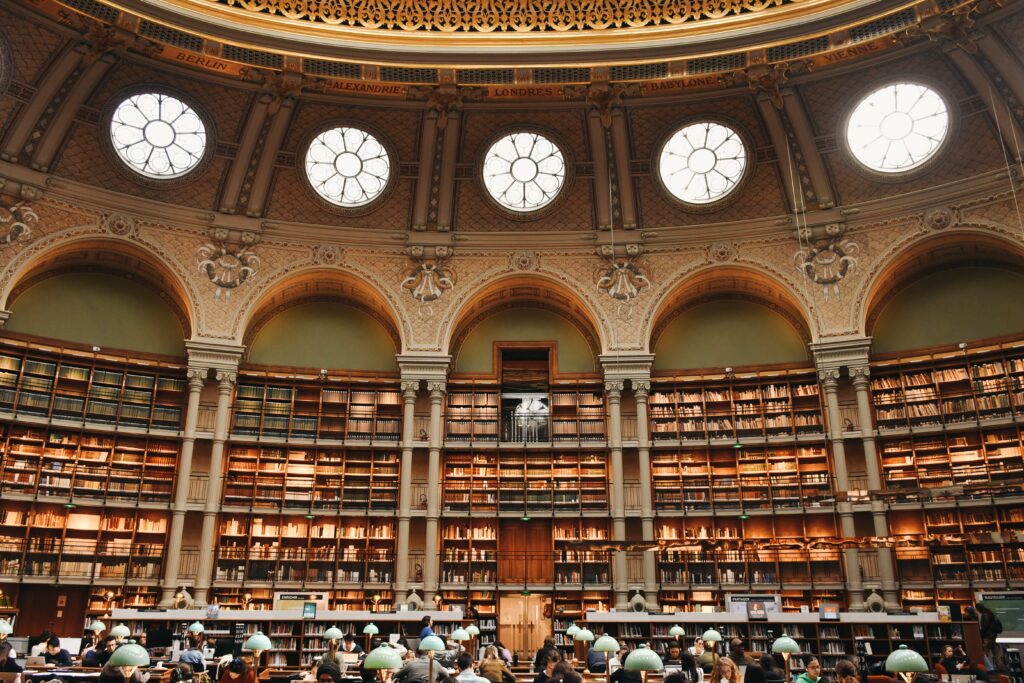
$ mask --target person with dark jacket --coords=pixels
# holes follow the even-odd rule
[[[556,651],[544,652],[544,658],[539,662],[535,660],[535,667],[539,663],[542,667],[535,677],[533,683],[550,683],[554,675],[554,670],[561,658]],[[538,654],[538,658],[542,655],[543,649]]]
[[[686,683],[703,683],[704,673],[698,665],[694,656],[685,651],[680,654],[680,673],[684,678]]]
[[[82,666],[92,668],[100,668],[104,667],[117,646],[115,637],[111,636],[105,636],[98,644],[83,655],[82,660]]]
[[[1003,630],[1001,622],[991,609],[984,605],[978,605],[977,610],[979,614],[979,627],[984,653],[994,668],[1001,669],[1003,665],[1002,650],[996,640]]]
[[[747,665],[742,678],[743,683],[767,683],[766,674],[763,668],[756,664],[751,663]]]
[[[742,640],[738,638],[733,638],[730,642],[730,650],[728,656],[731,659],[739,666],[751,665],[751,659],[746,656]]]
[[[606,673],[606,656],[604,652],[597,651],[592,648],[588,650],[586,658],[586,667],[589,672],[593,674],[601,674]]]
[[[61,647],[60,639],[56,636],[51,636],[47,641],[43,657],[47,664],[52,664],[59,667],[68,667],[72,666],[72,660],[69,652]]]
[[[12,655],[13,648],[9,642],[0,642],[0,673],[21,673],[23,670]]]
[[[771,654],[766,654],[761,657],[759,661],[761,669],[764,671],[765,683],[783,683],[785,679],[784,669],[779,667],[777,662]]]
[[[560,657],[552,637],[546,637],[543,642],[542,647],[536,652],[534,660],[534,672],[538,674],[545,670],[549,655],[556,655],[556,662]]]

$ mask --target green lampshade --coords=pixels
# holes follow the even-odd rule
[[[885,664],[885,670],[889,672],[900,673],[923,672],[928,671],[928,665],[920,654],[904,645],[900,645],[899,648],[892,652],[887,658]]]
[[[468,634],[472,637],[477,637],[480,633],[480,628],[475,624],[469,624],[465,629]]]
[[[465,641],[470,639],[469,633],[465,629],[461,628],[457,628],[451,633],[450,638],[451,640],[459,642]]]
[[[617,652],[619,649],[619,643],[612,636],[605,634],[596,639],[591,649],[598,652]]]
[[[142,647],[134,643],[130,643],[118,647],[111,655],[107,663],[113,667],[147,667],[150,663],[150,659],[147,651]]]
[[[272,649],[272,644],[269,638],[259,631],[257,631],[248,638],[243,645],[243,649],[262,652]]]
[[[0,620],[0,634],[5,635],[9,635],[13,633],[13,627],[8,620],[4,619],[5,620]]]
[[[585,628],[582,628],[573,636],[576,641],[586,642],[590,642],[595,640],[595,636],[590,630]]]
[[[801,652],[799,644],[785,633],[784,633],[772,643],[772,652],[782,654],[797,654]]]
[[[363,663],[364,669],[379,670],[385,669],[390,670],[394,670],[402,668],[403,664],[401,655],[393,648],[387,645],[382,645],[370,652],[365,658]]]
[[[379,629],[374,623],[369,623],[363,628],[362,633],[365,635],[375,635],[379,633]]]
[[[98,620],[95,620],[88,625],[88,630],[96,633],[100,633],[106,630],[106,626],[103,622]],[[0,632],[2,632],[2,627],[0,627]]]
[[[189,625],[188,632],[195,635],[199,634],[203,634],[205,632],[205,628],[203,624],[197,621]]]
[[[322,637],[326,640],[339,640],[343,638],[343,634],[341,630],[333,626],[325,630]]]
[[[566,636],[570,638],[575,638],[576,634],[581,630],[575,623],[571,623],[565,632]]]
[[[685,630],[679,625],[674,625],[668,632],[670,636],[677,638],[681,636],[685,635]]]
[[[123,638],[130,637],[131,633],[130,629],[123,624],[119,624],[110,629],[110,635],[116,638]]]
[[[443,651],[447,649],[444,641],[439,637],[435,635],[430,635],[420,640],[418,650],[422,652],[425,651]]]
[[[624,668],[629,671],[659,671],[664,669],[664,665],[657,653],[650,649],[645,645],[640,645],[627,656],[624,664]]]
[[[721,642],[723,638],[720,633],[716,630],[712,629],[707,629],[702,636],[702,640],[706,642],[716,643]]]

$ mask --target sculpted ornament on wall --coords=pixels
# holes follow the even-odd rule
[[[423,304],[428,304],[441,298],[444,292],[454,287],[456,279],[454,270],[449,266],[448,261],[451,251],[446,247],[434,247],[434,258],[427,258],[423,247],[415,246],[409,248],[408,254],[414,263],[406,272],[401,284],[402,288],[408,291],[418,301]]]
[[[227,231],[215,230],[212,234],[213,240],[201,246],[198,251],[199,269],[216,287],[214,298],[219,300],[223,294],[225,299],[229,299],[232,290],[251,280],[260,264],[260,260],[251,249],[251,244],[255,242],[255,236],[246,234],[242,235],[242,243],[238,244],[229,243]]]
[[[38,216],[30,205],[25,201],[20,201],[0,209],[0,225],[6,226],[6,231],[0,238],[0,246],[7,246],[28,237],[31,233],[29,223],[38,220]]]
[[[857,262],[855,256],[859,251],[859,245],[852,239],[844,237],[846,230],[845,225],[838,223],[830,223],[820,230],[810,227],[798,228],[798,237],[802,245],[795,255],[797,266],[813,283],[821,286],[826,301],[832,296],[839,297],[840,292],[839,283],[851,273]]]
[[[614,250],[609,246],[602,246],[597,253],[608,261],[607,265],[599,268],[596,274],[596,282],[598,289],[604,292],[613,299],[622,303],[627,304],[641,294],[643,290],[651,286],[651,282],[642,269],[634,260],[641,252],[639,245],[627,245],[625,258],[615,257]]]

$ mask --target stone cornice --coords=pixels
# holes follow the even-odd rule
[[[185,341],[189,367],[212,370],[218,373],[236,373],[246,347],[233,344],[215,341],[209,341],[198,339]]]
[[[870,337],[850,336],[852,337],[833,339],[827,342],[817,342],[809,345],[817,367],[821,370],[835,370],[852,365],[863,365],[867,363],[872,341]]]
[[[451,355],[418,353],[396,354],[396,359],[400,369],[403,382],[424,380],[428,387],[433,384],[446,382],[448,373],[452,360]]]

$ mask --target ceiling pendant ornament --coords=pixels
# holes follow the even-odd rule
[[[464,86],[458,86],[450,84],[443,84],[438,86],[410,86],[408,93],[409,99],[425,100],[428,111],[435,113],[437,128],[441,130],[445,129],[449,117],[462,111],[464,102],[468,100],[479,100],[487,94],[487,89],[482,87]]]
[[[0,246],[8,246],[20,240],[26,239],[31,233],[30,223],[38,220],[38,216],[28,202],[20,201],[13,204],[6,204],[0,211],[0,225],[5,226],[6,231],[0,238]]]
[[[831,223],[823,226],[805,226],[797,229],[797,237],[801,246],[794,256],[798,269],[815,284],[821,286],[826,302],[832,297],[839,298],[841,281],[850,274],[857,264],[856,255],[861,247],[852,238],[844,237],[846,230],[845,224]]]
[[[784,105],[782,88],[791,75],[805,73],[811,70],[811,60],[799,60],[794,62],[787,62],[772,64],[754,64],[745,69],[729,73],[722,76],[722,81],[730,86],[746,83],[753,92],[766,96],[776,109],[782,110]]]
[[[405,272],[400,286],[409,292],[413,298],[422,304],[428,304],[441,298],[446,291],[453,288],[456,282],[456,274],[447,261],[452,254],[450,247],[440,246],[433,248],[434,254],[433,258],[429,257],[423,246],[411,246],[407,252],[413,264]]]
[[[597,111],[602,126],[606,129],[611,128],[613,110],[621,107],[623,103],[623,96],[639,96],[642,92],[639,84],[597,82],[590,85],[567,85],[563,90],[566,99],[584,99],[587,105]]]
[[[216,286],[214,297],[217,300],[230,298],[231,291],[251,280],[255,275],[260,263],[259,257],[252,251],[252,247],[258,240],[258,236],[248,232],[241,233],[237,240],[231,240],[232,235],[227,229],[215,229],[210,232],[212,240],[198,248],[199,270]]]
[[[635,299],[646,289],[652,285],[648,276],[635,260],[642,252],[641,246],[635,244],[625,245],[625,256],[621,257],[616,256],[614,248],[608,244],[598,248],[597,253],[607,261],[607,265],[599,267],[595,275],[597,288],[616,301],[628,307],[625,317],[628,318],[631,311],[631,302]]]

